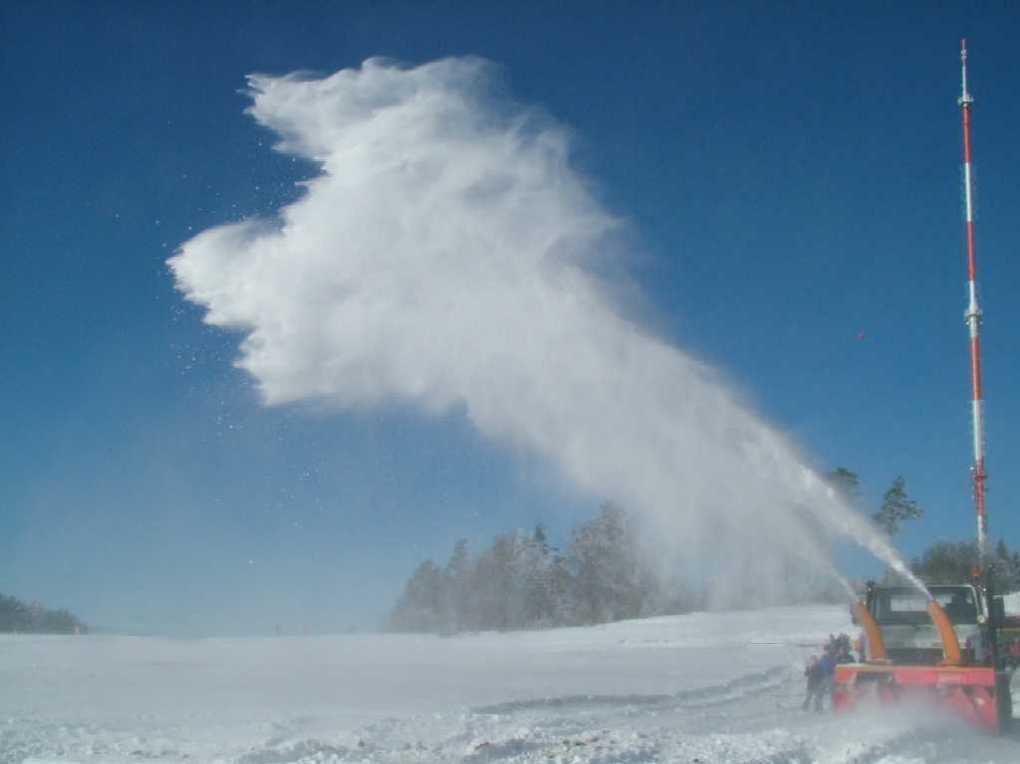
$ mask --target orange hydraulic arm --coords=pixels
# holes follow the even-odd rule
[[[856,602],[854,606],[856,618],[865,631],[871,662],[888,662],[886,650],[879,625],[863,602]]]
[[[957,636],[952,624],[944,609],[932,598],[927,607],[930,616],[939,634],[943,644],[944,658],[942,665],[951,666],[960,666],[962,662],[961,650]]]

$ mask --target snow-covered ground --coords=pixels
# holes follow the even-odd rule
[[[1020,762],[1020,737],[985,737],[949,721],[910,711],[840,717],[801,712],[803,660],[832,632],[852,630],[844,608],[822,606],[656,618],[588,628],[447,637],[376,635],[187,640],[102,636],[72,637],[0,636],[0,762],[235,762],[242,764],[337,762],[389,764],[424,762],[610,763],[614,762],[897,764]]]

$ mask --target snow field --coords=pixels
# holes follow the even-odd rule
[[[229,762],[239,764],[409,764],[443,762],[528,764],[646,762],[808,764],[933,764],[937,762],[1019,762],[1018,738],[983,738],[960,726],[913,709],[839,717],[801,712],[803,662],[831,633],[851,630],[845,607],[818,606],[653,618],[585,628],[451,636],[385,635],[178,640],[104,636],[74,637],[0,636],[0,764],[59,762]]]

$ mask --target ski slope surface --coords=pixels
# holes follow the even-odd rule
[[[0,636],[0,763],[101,762],[230,762],[240,764],[314,763],[413,764],[421,762],[584,764],[671,762],[690,764],[922,764],[947,763],[1015,764],[1020,761],[1020,739],[1015,732],[995,739],[918,708],[837,716],[802,711],[804,662],[831,633],[852,630],[844,607],[812,606],[644,619],[593,627],[530,632],[452,636],[364,635],[183,640],[109,636]]]

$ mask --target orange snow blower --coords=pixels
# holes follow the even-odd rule
[[[928,703],[993,734],[1005,728],[1013,716],[1008,673],[999,666],[994,631],[1003,618],[1002,598],[987,597],[985,587],[977,585],[946,585],[930,587],[930,600],[912,587],[877,587],[869,583],[866,601],[854,604],[854,619],[864,630],[861,662],[836,666],[832,703],[836,712],[851,710],[864,703],[890,704],[912,699]]]

